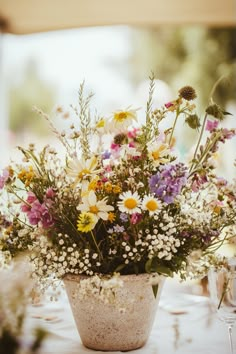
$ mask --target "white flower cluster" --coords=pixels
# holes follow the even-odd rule
[[[75,274],[86,274],[92,276],[94,273],[91,268],[93,262],[98,268],[101,264],[98,260],[98,254],[94,252],[91,255],[91,250],[87,249],[83,249],[83,254],[79,252],[76,242],[69,246],[65,245],[68,238],[70,237],[67,235],[58,234],[58,244],[61,246],[59,250],[54,248],[48,243],[48,239],[44,236],[36,237],[32,248],[30,257],[33,262],[34,270],[37,276],[42,277],[52,277],[59,278],[63,277],[66,273]]]

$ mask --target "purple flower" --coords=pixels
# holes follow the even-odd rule
[[[181,193],[182,187],[187,183],[187,167],[183,163],[179,163],[174,165],[166,165],[161,168],[160,172],[150,178],[149,182],[150,190],[154,194],[163,201],[168,204],[172,203],[177,195]]]
[[[128,215],[125,213],[121,213],[120,216],[120,220],[124,222],[127,222],[128,220]]]
[[[113,231],[117,233],[121,233],[124,232],[124,227],[123,226],[119,226],[118,224],[113,227]]]
[[[102,157],[105,161],[105,159],[109,159],[111,155],[111,152],[107,151],[105,151],[102,155]]]
[[[220,121],[213,120],[215,121],[207,120],[206,126],[206,130],[210,132],[211,132],[216,129],[217,129],[219,122]]]

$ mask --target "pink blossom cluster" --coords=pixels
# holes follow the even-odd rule
[[[21,210],[26,213],[28,218],[31,225],[37,225],[41,224],[43,228],[48,228],[53,226],[55,222],[49,210],[53,203],[53,199],[55,195],[55,193],[52,188],[48,188],[46,192],[45,201],[41,204],[33,192],[28,192],[28,195],[25,203],[21,205]]]

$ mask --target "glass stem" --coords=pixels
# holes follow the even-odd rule
[[[230,354],[234,354],[233,347],[232,333],[232,329],[233,327],[234,326],[230,325],[228,327],[229,338],[230,346]]]

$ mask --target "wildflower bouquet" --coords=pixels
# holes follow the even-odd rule
[[[116,111],[109,117],[92,117],[89,103],[93,95],[85,95],[83,83],[80,87],[79,96],[79,108],[74,108],[76,121],[71,124],[69,134],[57,131],[52,122],[45,113],[38,111],[48,122],[65,150],[65,154],[60,154],[47,144],[38,154],[33,144],[26,148],[18,147],[23,155],[23,162],[19,164],[12,164],[4,169],[0,178],[0,187],[2,191],[2,203],[6,208],[2,208],[2,218],[1,249],[8,259],[23,251],[27,251],[34,266],[35,273],[42,278],[53,276],[60,279],[66,274],[78,274],[93,275],[118,273],[123,274],[154,272],[171,276],[177,272],[184,277],[192,260],[191,255],[198,253],[202,257],[214,253],[219,246],[235,235],[236,197],[236,181],[230,183],[216,175],[214,155],[221,144],[236,135],[235,129],[225,129],[222,125],[226,112],[211,100],[202,122],[198,116],[195,104],[196,92],[192,87],[186,86],[179,90],[177,98],[158,109],[153,109],[152,97],[154,89],[154,79],[151,77],[149,96],[146,109],[146,123],[139,126],[137,116],[139,110],[131,109]],[[175,149],[175,128],[181,119],[191,128],[199,130],[199,138],[192,156],[187,163],[180,160]],[[161,132],[160,124],[168,115],[173,115],[173,125]],[[57,113],[67,119],[69,114],[58,108]]]

